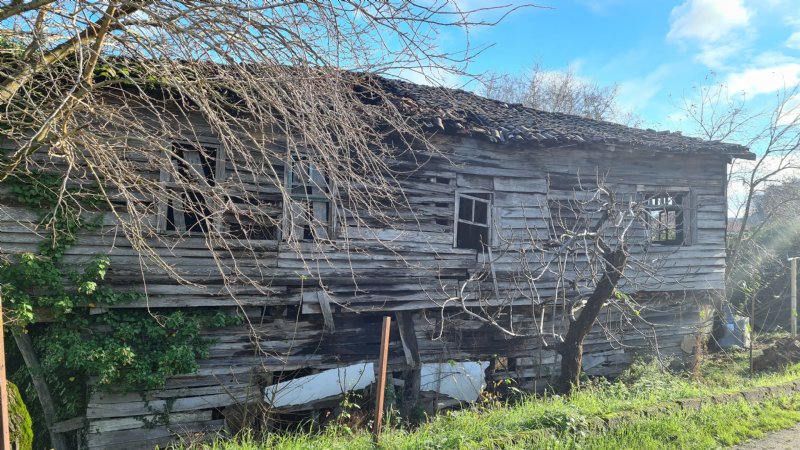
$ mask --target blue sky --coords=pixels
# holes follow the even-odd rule
[[[683,129],[677,105],[684,95],[691,95],[693,86],[706,82],[708,75],[713,72],[717,80],[727,83],[731,90],[745,93],[755,103],[767,104],[783,86],[792,86],[800,82],[800,0],[534,0],[537,4],[551,9],[532,8],[516,12],[494,27],[474,29],[470,36],[473,44],[493,46],[478,56],[469,67],[469,72],[478,73],[490,70],[517,74],[538,60],[546,70],[561,70],[572,65],[581,77],[603,84],[618,84],[620,89],[619,101],[623,107],[642,117],[646,126],[662,129]],[[508,3],[501,0],[457,0],[465,9]]]

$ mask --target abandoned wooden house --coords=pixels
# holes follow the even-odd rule
[[[270,162],[291,189],[271,189],[266,181],[254,189],[273,206],[261,208],[276,226],[255,228],[241,245],[228,244],[223,255],[257,256],[238,266],[243,276],[260,280],[270,291],[233,286],[217,271],[201,219],[167,201],[153,208],[153,221],[165,235],[152,244],[184,281],[140,262],[140,254],[109,217],[100,228],[88,230],[66,254],[76,261],[98,253],[111,256],[110,285],[146,287],[147,296],[136,302],[97,306],[93,313],[102,314],[112,308],[216,308],[247,316],[243,324],[204,332],[213,339],[209,357],[201,361],[199,371],[171,378],[163,390],[131,395],[91,390],[84,423],[88,448],[147,448],[180,435],[234,428],[240,405],[259,403],[273,407],[276,414],[308,412],[334,406],[343,387],[361,390],[374,378],[371,363],[377,359],[382,317],[393,317],[388,370],[396,390],[437,407],[475,398],[482,387],[509,377],[526,390],[542,390],[558,370],[557,354],[542,344],[568,321],[557,299],[587,291],[596,280],[564,262],[581,258],[573,254],[557,262],[542,260],[535,244],[524,251],[519,240],[556,243],[585,218],[577,203],[596,201],[598,189],[624,199],[639,199],[651,223],[633,225],[630,263],[620,289],[629,295],[635,315],[619,307],[605,307],[584,345],[584,370],[590,375],[615,375],[641,351],[682,358],[692,353],[697,335],[708,328],[707,309],[724,291],[727,169],[733,158],[753,158],[746,147],[537,110],[483,98],[464,91],[425,86],[374,77],[383,94],[425,133],[439,152],[409,151],[406,174],[398,179],[409,209],[391,211],[392,227],[377,222],[351,227],[330,197],[335,189],[308,161]],[[236,172],[237,161],[225,156],[220,137],[197,120],[190,134],[175,137],[174,151],[219,187]],[[0,249],[4,255],[36,250],[35,215],[11,203],[0,207]],[[300,197],[317,222],[291,220],[286,195]],[[550,263],[561,268],[529,274]]]

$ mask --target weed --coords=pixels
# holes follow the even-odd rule
[[[372,449],[401,450],[405,449],[538,448],[569,449],[585,448],[602,449],[633,448],[641,449],[674,448],[701,449],[732,445],[771,430],[789,427],[800,420],[800,397],[771,400],[755,405],[740,402],[731,404],[705,406],[698,411],[687,411],[674,408],[655,415],[635,413],[657,404],[683,398],[707,396],[732,391],[731,384],[739,383],[736,389],[777,384],[798,378],[798,367],[783,372],[751,378],[739,370],[740,362],[710,361],[702,381],[692,380],[687,374],[665,372],[661,363],[654,361],[637,361],[617,380],[593,379],[580,390],[568,396],[554,395],[526,396],[514,403],[491,400],[473,408],[449,412],[435,417],[415,429],[387,427],[377,447],[366,430],[353,430],[343,435],[339,429],[322,430],[318,433],[301,433],[267,436],[262,442],[244,438],[237,441],[218,440],[201,448],[217,450],[293,449]],[[605,430],[597,426],[605,418],[623,413],[631,419]]]

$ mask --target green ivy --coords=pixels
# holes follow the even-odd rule
[[[11,200],[39,213],[38,226],[46,233],[37,253],[29,252],[16,255],[0,264],[0,287],[12,331],[18,333],[30,333],[48,386],[59,405],[59,416],[63,419],[81,414],[86,406],[86,380],[95,378],[97,388],[117,392],[139,392],[162,388],[170,376],[198,371],[197,359],[208,356],[209,340],[200,337],[202,327],[223,327],[239,323],[239,318],[216,311],[188,313],[177,309],[156,314],[141,310],[112,310],[103,314],[89,315],[90,309],[98,305],[118,305],[140,299],[142,293],[118,290],[105,281],[112,262],[107,256],[96,256],[80,264],[64,261],[65,251],[77,243],[79,232],[97,228],[102,221],[97,196],[85,188],[70,189],[62,196],[60,177],[47,173],[32,173],[15,177],[10,183]],[[50,323],[40,325],[43,319]]]

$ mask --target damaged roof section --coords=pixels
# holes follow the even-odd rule
[[[683,135],[679,132],[660,131],[634,128],[610,122],[595,120],[567,114],[541,111],[518,104],[512,104],[486,98],[461,90],[421,85],[394,79],[388,79],[372,75],[361,75],[361,81],[370,80],[376,84],[376,88],[386,94],[403,113],[429,130],[486,139],[499,144],[513,143],[530,144],[545,147],[569,144],[584,145],[599,144],[616,145],[662,152],[689,154],[698,153],[726,155],[735,158],[754,159],[755,155],[745,146],[717,141],[709,141]]]

